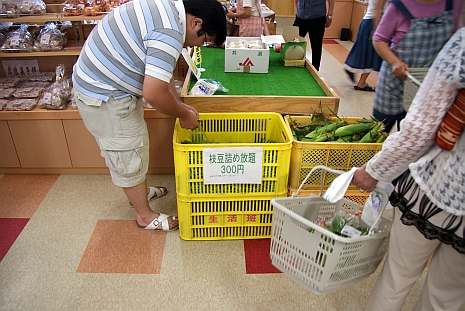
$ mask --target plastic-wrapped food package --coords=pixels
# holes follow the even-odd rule
[[[88,6],[88,2],[85,0],[72,0],[71,3],[68,3],[64,5],[63,10],[63,14],[66,16],[70,16],[83,15],[85,11],[85,7]]]
[[[19,78],[15,77],[1,77],[0,80],[0,87],[5,88],[11,88],[15,87],[19,84],[21,80]]]
[[[39,36],[37,38],[34,43],[33,51],[56,51],[63,50],[64,46],[64,35],[57,27],[55,23],[46,23],[40,32]]]
[[[4,43],[0,48],[2,51],[17,52],[28,52],[32,51],[33,41],[32,37],[28,30],[27,30],[29,25],[27,23],[23,23],[18,30],[10,32],[7,35]]]
[[[66,109],[70,100],[72,92],[72,86],[71,79],[65,76],[65,66],[62,64],[57,66],[56,71],[56,81],[51,85],[43,92],[38,104],[40,108],[44,108],[56,110],[62,110]]]
[[[4,109],[4,108],[8,102],[8,100],[6,99],[0,99],[0,111]]]
[[[15,91],[15,88],[0,88],[0,98],[3,99],[7,99],[11,97]]]
[[[53,72],[34,72],[36,73],[32,73],[28,76],[28,80],[30,81],[37,82],[53,82],[55,79],[56,74]]]
[[[242,39],[239,39],[239,40],[228,43],[230,44],[226,47],[228,48],[243,49],[262,49],[263,47],[263,45],[261,41],[259,40],[250,40],[250,41]]]
[[[3,109],[5,110],[14,111],[24,111],[24,110],[28,111],[34,109],[37,104],[37,99],[35,98],[33,99],[12,99],[7,102]]]
[[[40,0],[23,0],[18,3],[18,8],[20,13],[23,14],[45,14],[46,12],[46,5],[44,1]]]
[[[19,2],[14,0],[3,0],[1,5],[0,8],[0,17],[13,18],[15,18],[19,16],[19,10],[18,6]]]
[[[85,15],[92,16],[96,16],[100,15],[105,12],[107,12],[107,1],[105,0],[93,0],[90,4],[89,6],[86,6],[85,11]]]

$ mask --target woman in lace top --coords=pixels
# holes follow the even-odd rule
[[[454,101],[459,90],[465,88],[465,28],[460,28],[451,38],[438,55],[422,84],[405,118],[401,123],[401,130],[390,135],[383,145],[383,149],[366,164],[355,172],[352,182],[361,189],[371,191],[379,181],[389,182],[401,175],[389,202],[395,207],[389,249],[383,268],[370,296],[366,310],[401,310],[410,290],[423,271],[429,258],[433,254],[421,295],[414,310],[459,310],[465,300],[465,241],[464,237],[465,225],[465,136],[462,132],[451,151],[442,150],[434,142],[439,125]]]

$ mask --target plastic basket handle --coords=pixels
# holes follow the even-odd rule
[[[308,174],[301,184],[297,191],[291,196],[295,198],[312,173],[317,170],[320,170],[320,191],[319,196],[321,196],[323,192],[323,171],[331,173],[340,175],[346,172],[345,171],[337,170],[332,169],[325,166],[315,166]],[[373,191],[379,192],[382,196],[381,208],[378,216],[371,227],[368,235],[372,235],[375,226],[380,219],[387,205],[389,199],[389,195],[383,188],[375,187]]]
[[[422,83],[418,80],[412,75],[408,72],[406,72],[407,77],[418,86],[422,85],[420,84]]]

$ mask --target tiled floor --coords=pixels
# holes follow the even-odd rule
[[[332,310],[357,311],[362,310],[378,272],[350,287],[324,295],[315,295],[295,283],[271,265],[269,257],[269,240],[193,241],[182,240],[177,231],[168,233],[144,231],[136,227],[134,210],[130,207],[122,190],[114,186],[108,175],[0,175],[0,310],[230,310]],[[322,75],[341,97],[339,116],[368,117],[371,113],[373,93],[353,91],[353,85],[341,70],[351,42],[325,41],[321,70]],[[149,175],[147,184],[167,186],[169,194],[150,203],[152,209],[170,214],[177,214],[174,176]],[[403,310],[410,310],[419,294],[423,277],[413,289]],[[377,80],[373,76],[371,82],[374,86]]]

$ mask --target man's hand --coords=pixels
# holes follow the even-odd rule
[[[182,128],[194,130],[195,129],[198,127],[198,116],[194,111],[190,110],[189,109],[185,116],[179,118],[180,124],[180,125]]]

